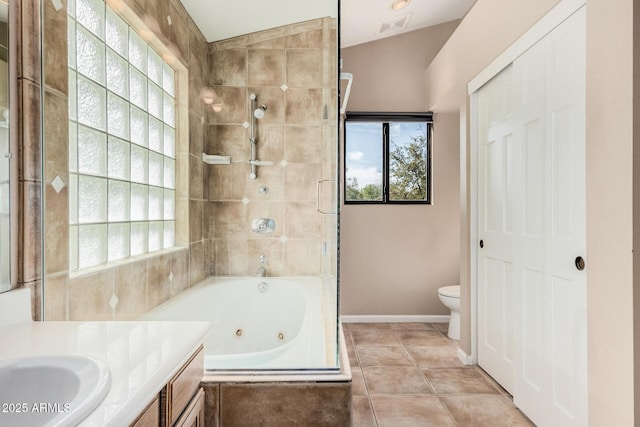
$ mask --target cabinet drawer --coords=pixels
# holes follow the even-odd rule
[[[204,427],[204,391],[201,387],[196,395],[175,425],[175,427]]]
[[[130,427],[158,427],[160,422],[160,405],[158,396],[153,400],[153,401],[138,418]]]
[[[204,354],[202,345],[191,358],[166,386],[164,394],[167,393],[163,400],[165,419],[165,425],[172,426],[182,413],[193,397],[200,386],[203,374]]]

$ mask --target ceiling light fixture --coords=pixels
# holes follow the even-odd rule
[[[391,8],[394,10],[398,10],[403,8],[407,6],[410,2],[412,0],[396,0],[391,4]]]

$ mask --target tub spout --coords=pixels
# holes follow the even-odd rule
[[[266,268],[262,266],[260,267],[259,267],[256,273],[256,276],[259,277],[265,277],[266,275]]]

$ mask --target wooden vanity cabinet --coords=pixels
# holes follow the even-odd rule
[[[200,385],[203,373],[204,352],[202,345],[161,391],[132,425],[131,427],[204,427],[204,392]]]

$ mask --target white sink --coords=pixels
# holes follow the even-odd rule
[[[75,355],[52,355],[30,357],[0,361],[0,426],[25,427],[50,427],[75,426],[98,406],[106,396],[110,388],[111,381],[109,368],[104,362],[90,357]]]

